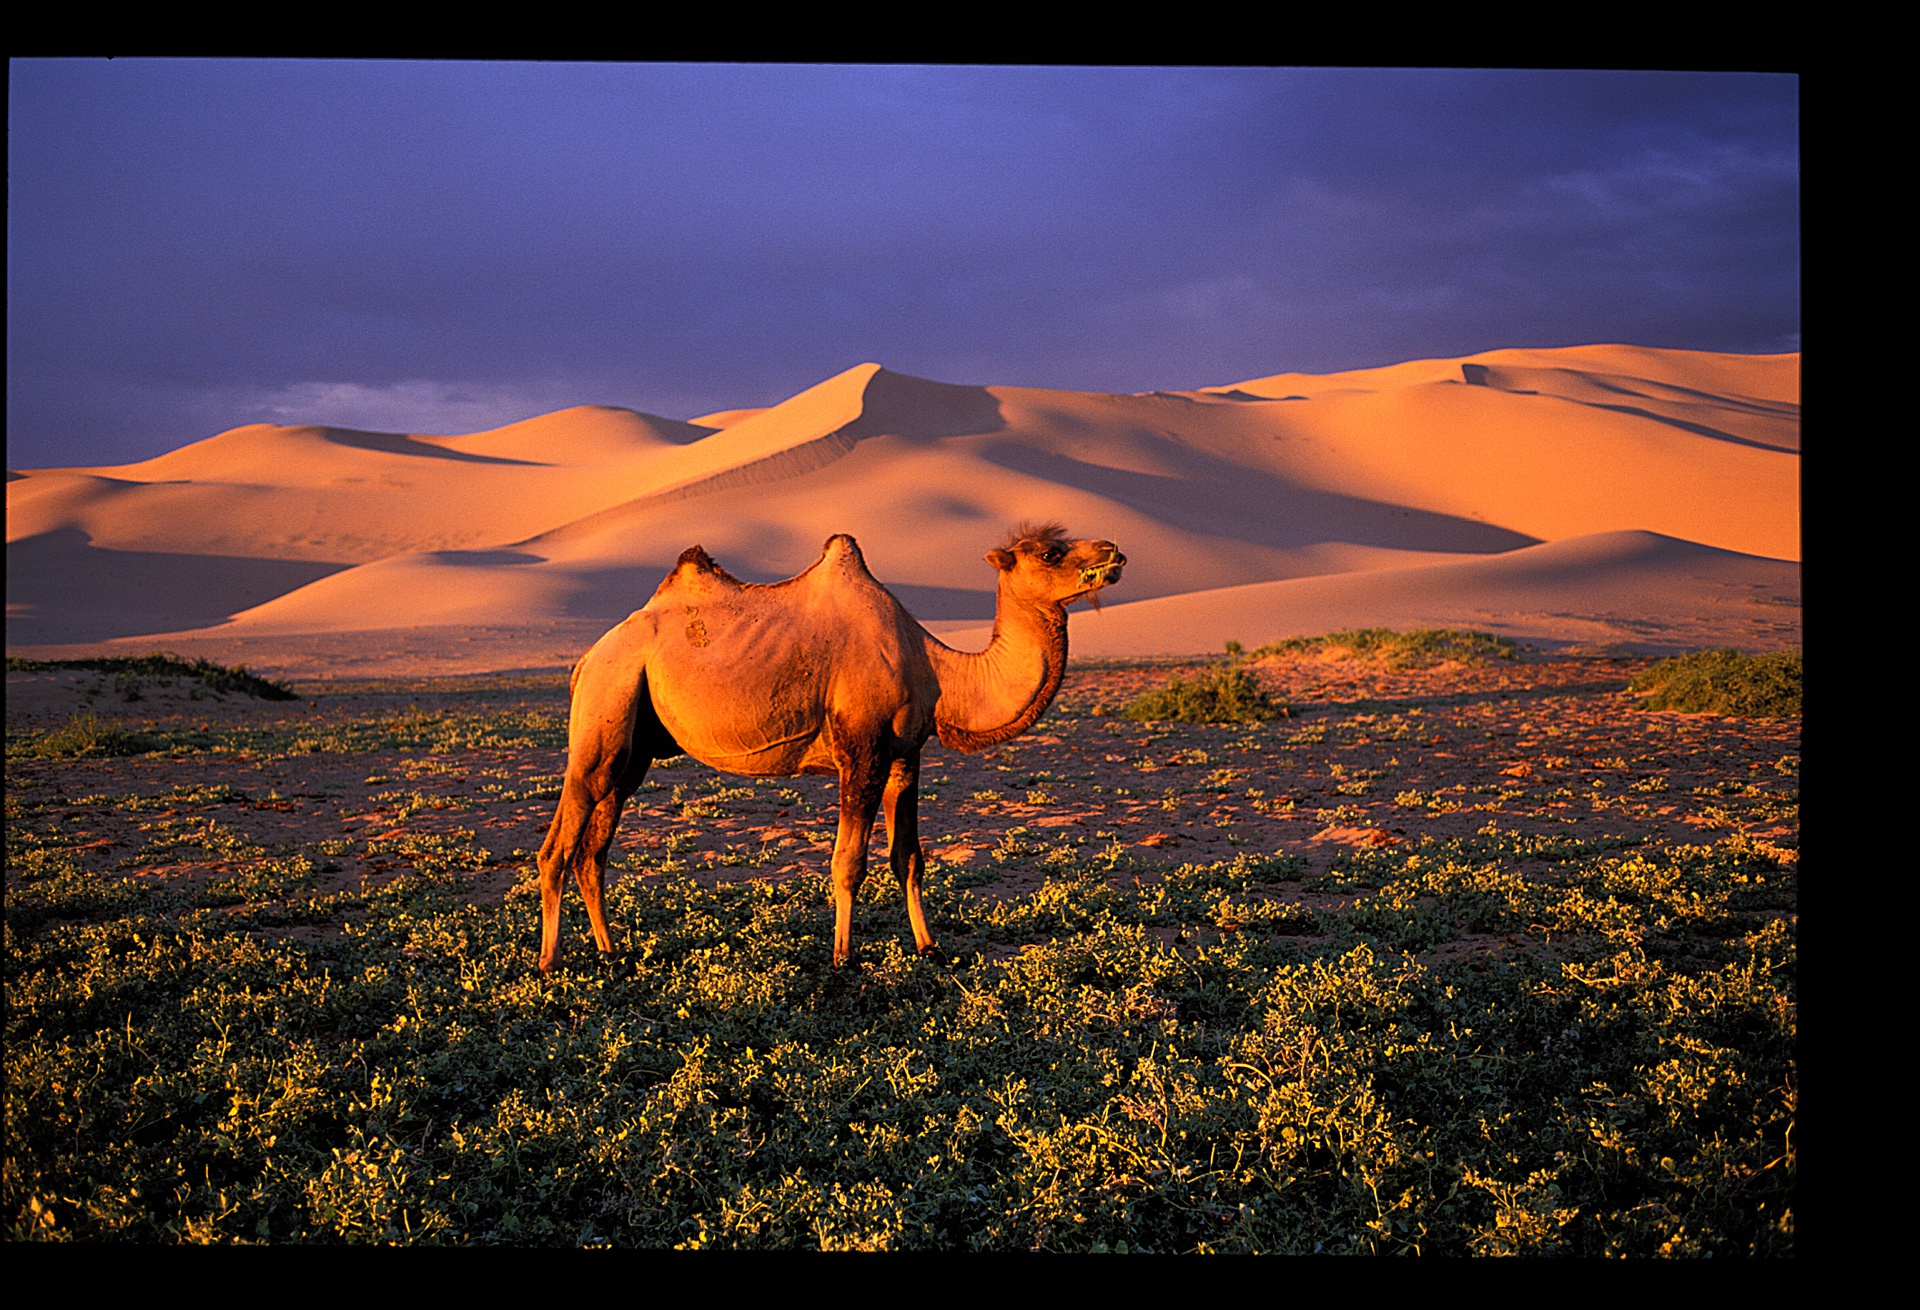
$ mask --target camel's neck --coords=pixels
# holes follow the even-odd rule
[[[991,642],[984,651],[972,654],[955,651],[928,635],[927,652],[941,688],[935,723],[942,744],[964,751],[977,751],[1025,732],[1051,704],[1063,677],[1067,656],[1067,614],[1059,603],[1034,604],[1011,597],[1002,578]]]

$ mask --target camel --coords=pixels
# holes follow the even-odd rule
[[[852,901],[866,874],[868,843],[877,807],[885,814],[889,866],[901,883],[918,952],[935,951],[920,898],[924,855],[918,832],[917,785],[922,747],[931,734],[962,752],[982,750],[1026,731],[1052,703],[1067,664],[1067,604],[1084,598],[1098,609],[1100,589],[1119,580],[1126,558],[1110,540],[1069,540],[1059,524],[1021,524],[984,557],[997,571],[996,615],[990,644],[978,654],[954,651],[929,634],[869,572],[857,542],[846,534],[829,537],[817,562],[792,579],[767,585],[742,584],[696,545],[686,550],[647,604],[602,636],[572,672],[568,760],[559,804],[538,857],[542,895],[541,972],[550,972],[559,957],[559,913],[565,875],[570,869],[584,898],[595,941],[603,955],[613,951],[601,895],[606,858],[623,808],[654,760],[685,753],[721,771],[761,778],[833,773],[839,778],[839,823],[831,864],[835,905],[834,966],[850,958]]]

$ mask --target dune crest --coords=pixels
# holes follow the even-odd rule
[[[855,535],[876,572],[917,615],[957,634],[992,616],[992,573],[979,557],[1012,520],[1045,517],[1120,543],[1133,561],[1103,615],[1075,618],[1076,653],[1182,653],[1400,617],[1537,636],[1670,646],[1693,637],[1762,646],[1798,641],[1799,359],[1600,345],[1499,351],[1323,375],[1285,373],[1219,386],[1118,395],[941,383],[860,363],[768,408],[721,411],[688,423],[608,406],[584,405],[483,432],[448,437],[255,423],[133,465],[9,473],[9,648],[97,642],[261,640],[370,631],[611,623],[644,603],[685,546],[698,542],[743,580],[770,581],[804,569],[832,533]]]

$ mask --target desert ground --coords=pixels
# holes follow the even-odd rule
[[[1794,1254],[1800,719],[1644,710],[1628,685],[1660,657],[1711,646],[1770,652],[1799,646],[1798,359],[1586,345],[1120,396],[945,384],[861,364],[777,405],[676,420],[591,405],[460,437],[250,425],[128,467],[9,471],[7,743],[7,1143],[0,1209],[13,1241],[395,1243],[703,1248],[1723,1256]],[[984,648],[995,606],[987,552],[1021,519],[1118,541],[1130,562],[1100,609],[1075,608],[1060,696],[1029,732],[974,755],[927,745],[920,808],[935,953],[918,956],[878,830],[846,968],[831,965],[834,780],[725,775],[683,756],[658,761],[627,809],[609,861],[615,951],[602,958],[569,888],[558,969],[540,974],[535,864],[566,762],[569,667],[697,542],[749,583],[793,576],[843,531],[917,619],[958,650]],[[1347,628],[1465,628],[1519,642],[1519,655],[1397,665],[1326,648],[1263,654],[1263,644]],[[1128,718],[1142,693],[1230,668],[1248,673],[1279,706],[1270,720],[1215,723]],[[162,649],[270,676],[294,697],[265,700],[195,679],[39,664]]]
[[[295,684],[303,699],[279,704],[73,672],[9,674],[7,1211],[15,1238],[205,1242],[312,1241],[864,1249],[1779,1256],[1793,1252],[1799,722],[1635,710],[1625,685],[1647,657],[1529,654],[1516,660],[1396,671],[1363,661],[1288,656],[1251,666],[1288,712],[1268,723],[1132,722],[1116,712],[1139,691],[1207,668],[1193,661],[1085,662],[1031,733],[974,757],[929,745],[922,808],[935,958],[917,958],[878,834],[847,969],[830,967],[832,780],[737,778],[680,758],[659,762],[627,813],[610,862],[615,955],[601,959],[570,890],[558,970],[535,971],[540,905],[532,867],[564,765],[565,671]],[[121,755],[34,756],[78,703],[133,738]]]
[[[1534,652],[1517,661],[1393,671],[1350,658],[1268,656],[1253,667],[1289,712],[1270,725],[1129,722],[1118,713],[1128,701],[1173,677],[1197,677],[1211,661],[1086,662],[1074,667],[1055,707],[1034,730],[975,756],[929,743],[923,772],[921,816],[929,856],[952,874],[1024,893],[1040,876],[994,860],[1008,849],[1116,850],[1146,864],[1225,861],[1242,852],[1293,857],[1304,877],[1320,876],[1344,853],[1471,835],[1492,823],[1532,835],[1596,841],[1631,829],[1635,839],[1673,845],[1738,831],[1756,841],[1797,846],[1797,824],[1774,816],[1737,822],[1698,795],[1731,778],[1758,785],[1755,795],[1791,794],[1797,774],[1799,724],[1680,713],[1632,713],[1627,681],[1654,660],[1628,656],[1556,656]],[[17,764],[23,782],[130,794],[243,792],[227,826],[252,846],[290,849],[348,840],[357,850],[318,884],[339,891],[403,866],[380,843],[403,834],[469,834],[488,860],[472,895],[495,903],[524,882],[555,802],[565,761],[566,671],[296,684],[305,699],[283,705],[153,685],[131,702],[103,676],[77,671],[8,674],[8,725],[17,731],[55,726],[82,708],[182,746],[136,757]],[[659,762],[626,812],[611,868],[651,873],[679,867],[706,881],[818,874],[834,837],[836,782],[828,777],[757,779],[725,775],[682,756]],[[386,723],[432,742],[435,724],[491,716],[527,741],[514,747],[374,747]],[[152,820],[107,814],[85,833],[103,855],[145,845]],[[217,858],[142,866],[139,878],[228,878],[239,866]],[[884,834],[875,833],[876,866],[884,868]]]

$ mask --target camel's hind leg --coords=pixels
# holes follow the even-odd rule
[[[542,896],[542,932],[539,969],[549,972],[558,959],[560,906],[566,874],[571,870],[580,888],[596,942],[603,954],[613,950],[603,904],[603,876],[607,856],[624,804],[644,779],[659,732],[648,696],[644,668],[622,667],[622,661],[602,657],[598,646],[576,670],[570,718],[568,761],[560,801],[538,858]]]
[[[917,783],[920,760],[916,750],[912,755],[895,761],[890,768],[882,803],[888,834],[888,857],[892,870],[901,883],[909,917],[919,953],[926,956],[934,951],[935,944],[926,923],[921,896],[924,854],[918,831],[917,804]]]

